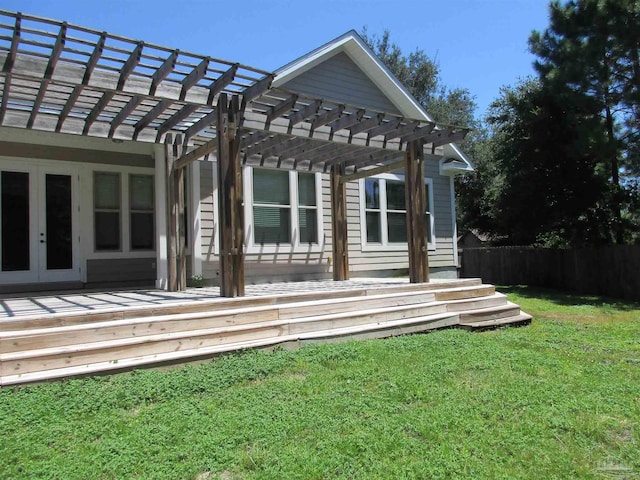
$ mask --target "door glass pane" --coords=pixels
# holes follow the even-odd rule
[[[72,259],[72,220],[71,197],[71,176],[65,175],[46,174],[45,178],[46,218],[46,234],[42,240],[46,241],[47,263],[47,270],[68,269],[73,268]]]
[[[0,173],[1,208],[2,224],[2,271],[24,271],[30,269],[29,249],[30,245],[29,230],[29,174],[22,172],[5,172]]]
[[[254,242],[257,244],[269,244],[290,243],[290,208],[268,207],[260,207],[256,206],[254,209]]]

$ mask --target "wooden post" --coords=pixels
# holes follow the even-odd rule
[[[238,96],[233,96],[229,103],[226,94],[220,94],[217,108],[218,114],[216,127],[218,142],[218,178],[219,186],[218,191],[220,227],[219,232],[220,258],[220,286],[221,296],[226,297],[244,296],[244,258],[243,249],[244,227],[242,168],[240,158],[240,151],[239,142],[236,134],[241,114]]]
[[[333,246],[333,281],[349,280],[348,242],[347,229],[346,198],[346,183],[339,180],[344,173],[344,164],[334,164],[331,168],[331,211]]]
[[[405,178],[405,199],[407,214],[407,231],[409,262],[409,274],[411,283],[425,283],[429,281],[428,247],[427,231],[425,173],[423,147],[421,142],[417,140],[409,143],[406,155]]]
[[[182,140],[181,135],[175,135],[175,141],[171,134],[167,134],[165,141],[167,169],[166,198],[168,219],[167,223],[168,269],[168,291],[175,291],[186,290],[186,264],[184,228],[180,218],[180,213],[184,211],[184,168],[175,169],[175,160],[180,157],[182,150]]]
[[[175,219],[177,211],[175,185],[175,175],[174,164],[177,157],[176,145],[173,141],[173,134],[167,134],[165,138],[166,178],[167,228],[167,239],[168,281],[167,289],[170,291],[177,291],[177,264],[176,237],[175,233],[177,224]]]

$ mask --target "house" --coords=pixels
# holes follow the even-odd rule
[[[0,93],[0,292],[92,287],[153,286],[163,289],[184,289],[189,278],[202,277],[205,283],[222,284],[224,296],[242,295],[244,282],[394,275],[408,271],[413,281],[456,277],[456,232],[453,176],[472,170],[471,162],[454,143],[465,135],[465,129],[438,126],[353,30],[274,72],[128,39],[61,22],[9,12],[0,12]]]
[[[491,240],[488,237],[477,230],[473,229],[469,229],[459,236],[457,240],[457,246],[460,251],[466,248],[476,248],[484,246]]]

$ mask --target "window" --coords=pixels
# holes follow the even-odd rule
[[[366,220],[362,223],[362,240],[364,249],[405,249],[407,244],[407,216],[405,200],[405,185],[403,176],[387,174],[375,177],[371,177],[361,180],[361,217]],[[427,213],[427,233],[429,248],[436,249],[433,240],[433,224],[430,212],[432,203],[431,180],[425,178]]]
[[[94,227],[95,251],[116,251],[121,249],[120,218],[121,204],[120,173],[102,172],[94,172]]]
[[[320,180],[317,174],[253,168],[247,177],[251,178],[246,194],[250,204],[252,237],[249,242],[249,247],[255,245],[266,246],[292,245],[293,247],[318,246],[320,239],[322,217],[319,202]]]
[[[131,250],[152,250],[154,246],[155,229],[154,228],[154,180],[152,175],[129,175],[129,182],[130,208],[130,242]]]
[[[149,174],[111,171],[107,172],[94,172],[93,176],[94,220],[94,242],[95,252],[119,252],[123,253],[145,251],[153,251],[155,247],[155,207],[154,176]]]

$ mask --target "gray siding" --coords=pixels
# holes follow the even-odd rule
[[[337,102],[346,102],[352,105],[364,107],[377,111],[395,114],[401,114],[396,107],[344,52],[340,52],[329,59],[294,78],[283,85],[283,88]]]

